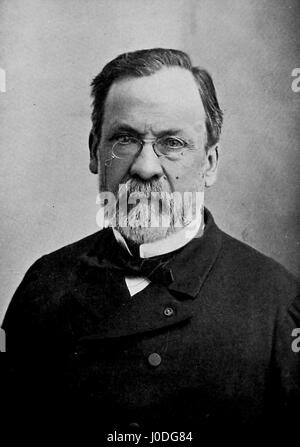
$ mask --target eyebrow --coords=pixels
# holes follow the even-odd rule
[[[109,133],[112,135],[116,132],[129,132],[138,136],[143,136],[146,134],[143,132],[141,132],[128,124],[122,123],[124,124],[119,123],[121,124],[115,123],[112,127]],[[159,138],[168,135],[176,135],[184,133],[184,129],[172,128],[168,128],[155,133],[154,131],[155,136]]]
[[[118,131],[119,132],[128,132],[133,133],[139,135],[139,132],[131,126],[127,124],[123,124],[115,123],[111,128],[109,134],[110,132],[110,136],[111,135]]]

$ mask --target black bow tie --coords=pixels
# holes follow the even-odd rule
[[[174,280],[173,277],[172,272],[169,266],[170,261],[175,257],[175,252],[170,253],[163,255],[145,259],[136,256],[132,256],[122,247],[118,243],[112,234],[113,237],[104,252],[102,257],[98,258],[98,267],[103,268],[119,270],[126,276],[131,277],[146,277],[150,280],[161,284],[167,286]]]

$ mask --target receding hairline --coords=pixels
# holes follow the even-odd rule
[[[160,78],[160,83],[158,80],[158,87],[163,80],[168,84],[174,81],[179,81],[177,87],[180,87],[180,83],[184,87],[188,88],[189,84],[193,88],[191,83],[187,84],[186,80],[190,79],[193,83],[195,95],[195,99],[199,100],[203,107],[204,107],[203,101],[199,94],[199,87],[195,78],[192,72],[186,68],[180,67],[175,67],[163,67],[156,72],[149,75],[140,76],[128,75],[118,78],[112,82],[107,92],[103,105],[103,115],[105,112],[105,106],[109,97],[112,93],[112,90],[117,87],[131,82],[142,83],[146,80],[152,80],[155,78]],[[182,78],[181,79],[176,76],[169,78],[161,79],[161,75],[168,75],[174,73],[178,74],[180,72],[186,76],[186,79]]]
[[[178,72],[180,71],[184,73],[189,73],[189,75],[193,80],[197,88],[197,82],[194,75],[192,71],[185,67],[177,66],[168,66],[164,65],[159,68],[159,69],[152,73],[139,75],[135,74],[125,74],[113,80],[111,86],[117,83],[127,82],[127,81],[144,79],[145,78],[152,78],[157,76],[163,72]]]

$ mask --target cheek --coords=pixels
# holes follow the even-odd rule
[[[168,180],[171,185],[171,189],[174,191],[184,192],[185,191],[203,191],[205,183],[205,157],[194,157],[196,156],[181,160],[175,163],[164,160],[163,166]]]
[[[102,183],[102,187],[107,191],[114,192],[118,190],[118,186],[121,182],[128,172],[130,167],[130,163],[126,164],[123,159],[122,161],[116,160],[109,160],[109,156],[102,152],[102,154],[100,157],[100,168]],[[110,164],[106,167],[105,163],[108,159]]]

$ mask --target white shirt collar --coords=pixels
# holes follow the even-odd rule
[[[141,244],[139,247],[139,253],[141,258],[149,258],[161,255],[177,250],[185,245],[194,238],[200,229],[204,230],[204,223],[203,214],[204,213],[200,212],[198,218],[192,221],[187,225],[180,230],[163,239],[149,243]],[[129,253],[129,254],[133,256],[124,238],[119,231],[113,228],[113,232],[115,237],[119,244],[123,246]]]

